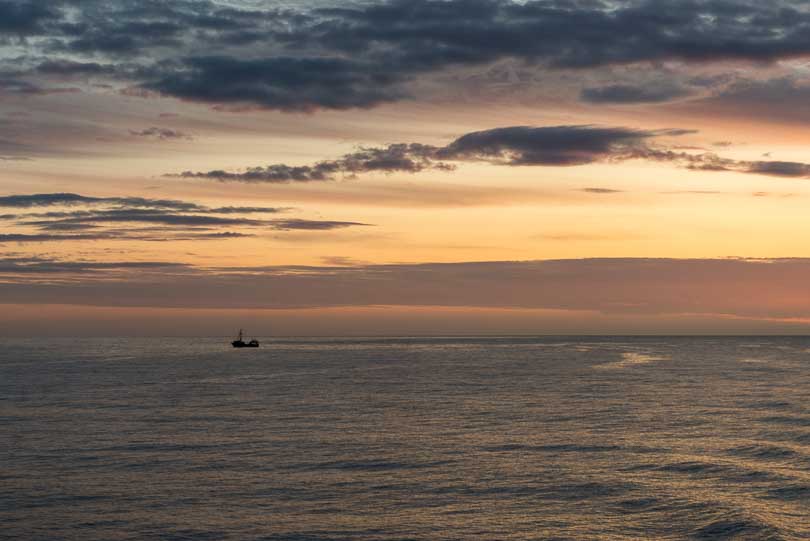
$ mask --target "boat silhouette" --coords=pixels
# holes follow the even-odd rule
[[[259,343],[256,339],[252,339],[248,342],[243,341],[243,331],[244,330],[240,329],[237,339],[231,342],[234,348],[243,348],[247,347],[252,348],[259,348]]]

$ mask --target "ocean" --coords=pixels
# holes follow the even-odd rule
[[[449,338],[269,339],[258,349],[232,350],[226,338],[0,340],[0,538],[25,540],[235,540],[308,541],[369,540],[465,540],[810,539],[810,337],[551,337]]]

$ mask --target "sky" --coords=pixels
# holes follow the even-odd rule
[[[161,336],[228,335],[241,326],[256,335],[557,334],[803,334],[810,331],[810,155],[810,5],[803,1],[693,0],[370,0],[344,1],[176,0],[0,0],[0,336]]]

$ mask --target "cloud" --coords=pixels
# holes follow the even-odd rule
[[[274,213],[285,212],[291,209],[288,208],[278,207],[254,207],[232,206],[227,207],[217,207],[208,209],[208,212],[216,214],[242,214],[265,213]]]
[[[618,190],[614,189],[593,187],[587,187],[589,188],[584,188],[579,191],[594,194],[601,194],[606,195],[620,193],[624,190]]]
[[[613,84],[604,86],[584,88],[581,92],[580,99],[586,102],[598,104],[604,103],[615,104],[660,103],[691,95],[692,91],[685,87],[678,85],[664,85],[640,84],[636,85],[624,84]]]
[[[161,140],[175,140],[179,139],[192,140],[194,137],[181,131],[165,128],[155,127],[151,127],[141,130],[130,130],[129,132],[131,136],[146,138],[153,138]]]
[[[280,164],[249,168],[243,172],[228,172],[221,170],[202,172],[186,171],[177,175],[168,175],[184,178],[212,179],[224,182],[271,183],[302,182],[334,180],[339,175],[352,177],[360,173],[377,172],[389,173],[396,172],[416,173],[428,169],[451,170],[452,166],[436,160],[437,147],[413,143],[409,144],[394,144],[379,148],[361,148],[338,159],[322,161],[313,165],[295,166]]]
[[[199,212],[219,214],[248,213],[275,213],[282,212],[288,209],[276,207],[225,207],[211,208],[194,203],[185,201],[136,197],[99,197],[85,196],[73,193],[42,193],[20,195],[0,196],[0,207],[30,208],[34,207],[86,205],[90,206],[101,205],[105,206],[112,205],[127,207],[159,209],[171,209],[186,212]]]
[[[716,89],[712,96],[679,104],[678,109],[691,113],[720,115],[736,118],[748,118],[760,121],[786,123],[805,123],[810,120],[810,84],[807,79],[793,76],[784,76],[766,79],[751,79],[738,77]]]
[[[56,223],[76,223],[87,224],[123,222],[128,223],[152,223],[168,225],[199,226],[258,226],[267,223],[261,220],[246,218],[233,218],[217,216],[196,214],[182,214],[168,211],[145,209],[114,209],[98,211],[80,211],[73,213],[67,213],[67,216],[59,217],[54,216],[44,220],[19,221],[20,225],[33,226],[46,226]]]
[[[733,172],[790,178],[810,178],[810,164],[799,162],[779,161],[775,160],[769,161],[761,161],[736,160],[721,157],[713,153],[692,154],[668,150],[650,149],[642,149],[636,154],[635,158],[672,163],[681,167],[693,170],[712,172]]]
[[[84,223],[56,222],[44,221],[35,223],[40,230],[53,231],[80,231],[84,230],[97,229],[98,225]],[[24,221],[22,225],[27,224]]]
[[[146,49],[160,47],[176,47],[180,45],[180,41],[184,28],[176,22],[167,20],[146,19],[138,20],[125,20],[105,19],[96,17],[95,24],[62,26],[65,40],[53,41],[51,45],[54,50],[89,55],[93,55],[101,53],[111,57],[127,57],[135,55]],[[170,15],[166,10],[163,15]]]
[[[56,205],[72,205],[82,203],[96,203],[104,200],[101,198],[88,197],[70,193],[51,193],[47,194],[13,195],[0,197],[0,207],[8,207],[25,208]]]
[[[354,1],[328,7],[298,3],[290,7],[259,8],[247,4],[194,1],[164,3],[123,0],[112,2],[64,0],[45,2],[31,0],[1,0],[0,5],[0,35],[27,40],[16,42],[33,73],[43,78],[89,77],[186,100],[208,103],[221,108],[262,108],[293,112],[370,107],[409,98],[420,81],[441,73],[469,67],[485,68],[505,59],[533,68],[571,70],[674,60],[691,63],[733,60],[771,62],[810,54],[810,41],[807,37],[810,13],[804,4],[793,0],[727,2],[723,0],[688,1],[664,0],[617,1],[403,0]],[[585,89],[583,99],[601,103],[657,102],[686,95],[676,87],[642,88],[623,83]]]
[[[34,1],[2,0],[0,4],[0,34],[8,34],[22,36],[38,34],[45,31],[45,23],[57,19],[60,15],[53,4],[42,2]]]
[[[184,231],[165,231],[152,233],[122,230],[107,230],[95,233],[62,234],[42,233],[28,234],[18,233],[0,234],[0,244],[13,242],[20,243],[66,242],[75,241],[122,241],[120,240],[151,242],[225,240],[230,239],[252,237],[256,235],[231,231],[221,232],[199,233]]]
[[[168,226],[215,227],[264,227],[275,230],[328,230],[356,226],[366,226],[371,224],[355,222],[320,220],[290,219],[264,220],[239,217],[234,218],[209,215],[189,214],[143,209],[116,209],[100,211],[80,211],[72,213],[53,213],[45,219],[18,219],[17,226],[31,226],[49,230],[60,229],[75,229],[92,228],[99,224],[126,223],[160,224]]]
[[[0,215],[0,220],[12,222],[14,226],[24,230],[0,234],[0,242],[44,242],[100,240],[179,241],[208,240],[224,240],[256,236],[258,231],[324,231],[371,225],[359,222],[324,220],[309,220],[297,218],[271,219],[244,216],[259,214],[275,214],[289,209],[270,207],[209,207],[186,201],[153,199],[137,197],[95,197],[69,193],[13,195],[0,197],[0,207],[27,209],[63,207],[63,209]],[[75,209],[78,204],[87,208]],[[36,233],[29,232],[32,227]]]
[[[670,1],[612,2],[558,2],[530,1],[523,3],[493,0],[451,0],[447,2],[433,2],[429,0],[395,0],[344,9],[320,10],[323,18],[305,19],[296,37],[299,43],[320,42],[346,52],[358,52],[375,45],[382,50],[379,54],[416,69],[456,63],[480,63],[507,56],[546,61],[556,66],[570,68],[673,59],[704,62],[714,60],[741,59],[764,61],[806,54],[810,44],[803,31],[810,17],[805,9],[793,2],[781,1],[764,4],[745,1],[730,4],[721,1],[687,2]]]
[[[743,164],[744,171],[748,173],[787,177],[800,177],[805,178],[810,177],[810,164],[805,163],[781,161],[756,161],[752,162],[737,162]]]
[[[642,145],[644,140],[656,136],[655,132],[618,128],[601,128],[589,126],[562,126],[542,127],[516,126],[514,127],[498,128],[466,134],[442,149],[438,155],[448,159],[480,160],[511,165],[580,165],[595,162]]]
[[[259,308],[264,309],[386,305],[391,306],[441,306],[538,309],[587,310],[610,314],[724,314],[736,317],[810,318],[810,298],[803,294],[810,269],[809,259],[658,259],[611,258],[534,261],[511,261],[339,266],[289,266],[179,269],[140,277],[136,274],[118,278],[101,270],[73,278],[67,277],[57,282],[31,280],[31,272],[23,271],[16,279],[12,268],[0,284],[0,297],[3,303],[141,306],[199,308]]]
[[[55,94],[76,93],[81,92],[81,89],[74,87],[44,87],[26,80],[15,78],[0,78],[0,94],[14,94],[22,96],[41,96]]]
[[[295,166],[280,164],[249,168],[243,172],[216,170],[164,175],[170,177],[217,180],[222,182],[277,183],[324,181],[334,180],[338,174],[353,177],[358,174],[379,171],[387,173],[398,172],[415,173],[430,169],[448,171],[456,169],[453,161],[483,162],[496,165],[517,166],[576,166],[604,162],[616,163],[631,160],[664,162],[695,171],[733,172],[792,178],[810,178],[810,163],[773,160],[733,160],[710,152],[692,153],[682,150],[683,146],[670,148],[654,142],[659,138],[683,136],[695,131],[680,129],[645,130],[617,127],[598,127],[586,125],[540,127],[518,126],[490,129],[465,134],[444,147],[416,144],[396,144],[378,148],[364,148],[335,160],[322,161],[312,165]],[[585,188],[586,193],[615,193],[606,188]]]
[[[43,233],[31,234],[5,233],[7,234],[0,234],[0,243],[13,242],[18,242],[22,243],[29,242],[45,242],[60,241],[83,240],[109,240],[114,237],[103,233],[95,234],[81,234],[63,235]]]
[[[67,78],[106,75],[111,75],[116,73],[116,69],[114,65],[95,62],[79,62],[63,59],[45,60],[35,67],[36,72],[47,75]]]
[[[143,88],[187,100],[240,105],[251,105],[291,112],[312,111],[319,108],[337,109],[366,108],[403,98],[403,92],[394,86],[401,77],[379,66],[367,66],[351,60],[336,58],[308,58],[278,57],[262,59],[246,59],[222,56],[184,58],[179,67],[161,74],[155,79],[142,84]]]
[[[678,136],[693,132],[686,130],[660,130],[654,131],[582,125],[540,127],[520,126],[498,128],[468,133],[443,147],[411,143],[394,144],[377,148],[366,147],[335,160],[320,161],[313,165],[294,166],[282,164],[248,168],[245,172],[229,172],[222,170],[199,172],[187,171],[173,176],[182,178],[254,183],[277,183],[323,181],[334,180],[338,174],[352,177],[360,173],[377,172],[398,172],[415,173],[430,169],[450,171],[456,167],[446,161],[480,161],[501,165],[524,166],[565,166],[582,165],[602,161],[631,159],[653,153],[646,141],[660,136]]]
[[[308,220],[296,219],[290,219],[288,220],[275,220],[270,224],[274,229],[281,230],[309,230],[318,231],[340,229],[355,226],[369,226],[372,224],[357,222],[335,221]]]

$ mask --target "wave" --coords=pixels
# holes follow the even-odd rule
[[[779,415],[773,416],[763,417],[757,420],[764,423],[771,424],[788,425],[806,427],[810,426],[810,417],[802,416],[798,416]]]
[[[810,502],[810,485],[804,484],[796,484],[768,490],[768,496],[772,498],[787,501],[805,501]]]
[[[547,500],[568,501],[580,501],[621,496],[637,488],[637,486],[627,482],[605,483],[590,481],[588,482],[551,485],[547,484],[539,485],[524,485],[518,484],[512,485],[492,486],[484,488],[469,488],[463,491],[467,495],[482,496],[501,495],[531,497]]]
[[[305,464],[294,466],[290,466],[290,469],[327,470],[370,471],[401,470],[407,470],[431,468],[442,466],[452,463],[452,461],[408,462],[384,460],[375,460],[370,460],[338,461],[325,462],[314,464]]]
[[[622,352],[620,360],[597,365],[596,368],[603,369],[618,369],[648,364],[660,361],[670,360],[669,356],[653,355],[644,353],[632,352]]]
[[[780,401],[764,401],[745,404],[741,406],[747,409],[762,410],[784,410],[792,408],[792,403],[785,401]]]
[[[696,461],[684,461],[665,464],[640,464],[624,468],[624,471],[633,472],[657,472],[671,474],[686,475],[696,479],[721,479],[726,482],[733,483],[766,482],[784,481],[784,477],[765,468],[749,467],[743,464],[723,462]]]
[[[685,461],[658,466],[654,468],[656,471],[703,475],[721,475],[736,472],[737,469],[732,466],[724,464],[708,462],[689,461]]]
[[[772,445],[755,444],[751,445],[741,446],[728,449],[727,452],[732,455],[760,459],[780,460],[796,458],[800,454],[790,448]]]
[[[511,452],[515,451],[547,453],[580,452],[587,453],[615,452],[624,450],[621,446],[611,445],[593,445],[571,444],[530,445],[518,444],[503,444],[505,445],[487,446],[480,448],[484,451],[489,452]]]
[[[694,533],[694,537],[698,539],[715,540],[733,539],[738,540],[774,541],[782,539],[777,529],[770,525],[755,519],[740,518],[738,519],[722,519],[714,521],[698,529]]]

